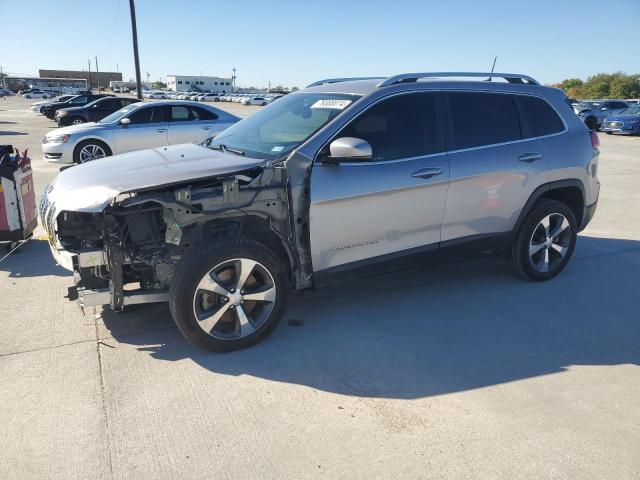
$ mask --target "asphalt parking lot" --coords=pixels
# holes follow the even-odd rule
[[[596,218],[580,236],[572,261],[561,275],[548,283],[532,284],[513,277],[499,258],[482,258],[379,276],[293,298],[280,326],[267,340],[248,350],[221,355],[201,351],[180,336],[165,305],[153,305],[119,315],[98,309],[83,313],[63,296],[72,282],[70,274],[55,265],[38,229],[34,238],[0,265],[0,479],[113,479],[454,478],[640,479],[640,327],[638,278],[640,271],[640,139],[601,135],[600,179],[602,186]],[[13,97],[0,101],[0,141],[30,150],[38,195],[59,169],[40,158],[40,141],[54,122],[27,110],[31,101]],[[243,116],[260,108],[222,103],[213,105]]]

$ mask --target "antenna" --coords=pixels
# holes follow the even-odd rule
[[[495,55],[493,63],[491,70],[491,73],[495,72],[494,71],[497,59],[497,55],[496,57]],[[487,81],[492,81],[492,77],[490,75],[490,77],[485,80]]]

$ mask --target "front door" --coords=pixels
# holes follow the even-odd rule
[[[165,119],[165,106],[149,106],[134,110],[128,117],[131,122],[127,125],[118,124],[115,128],[114,134],[117,153],[124,153],[130,151],[166,146],[168,143],[168,124]]]
[[[356,137],[367,141],[372,147],[373,156],[371,160],[334,165],[315,163],[311,175],[310,236],[314,273],[340,266],[344,269],[361,266],[365,263],[375,263],[409,254],[437,248],[440,238],[449,174],[449,168],[444,150],[444,130],[438,121],[437,92],[401,94],[378,102],[356,117],[336,137]]]

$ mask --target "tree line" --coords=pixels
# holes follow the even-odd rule
[[[614,98],[621,99],[640,98],[640,74],[628,74],[621,72],[617,72],[611,74],[601,73],[588,77],[586,81],[577,78],[567,79],[553,86],[560,88],[565,91],[570,98],[583,99],[595,99]]]

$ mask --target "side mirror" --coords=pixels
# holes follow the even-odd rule
[[[323,160],[326,163],[337,164],[341,161],[356,161],[371,160],[372,156],[372,146],[365,140],[353,137],[341,137],[331,142],[329,147],[330,155]]]
[[[128,126],[131,122],[132,121],[128,118],[122,118],[119,123],[121,123],[119,124],[125,127]]]

